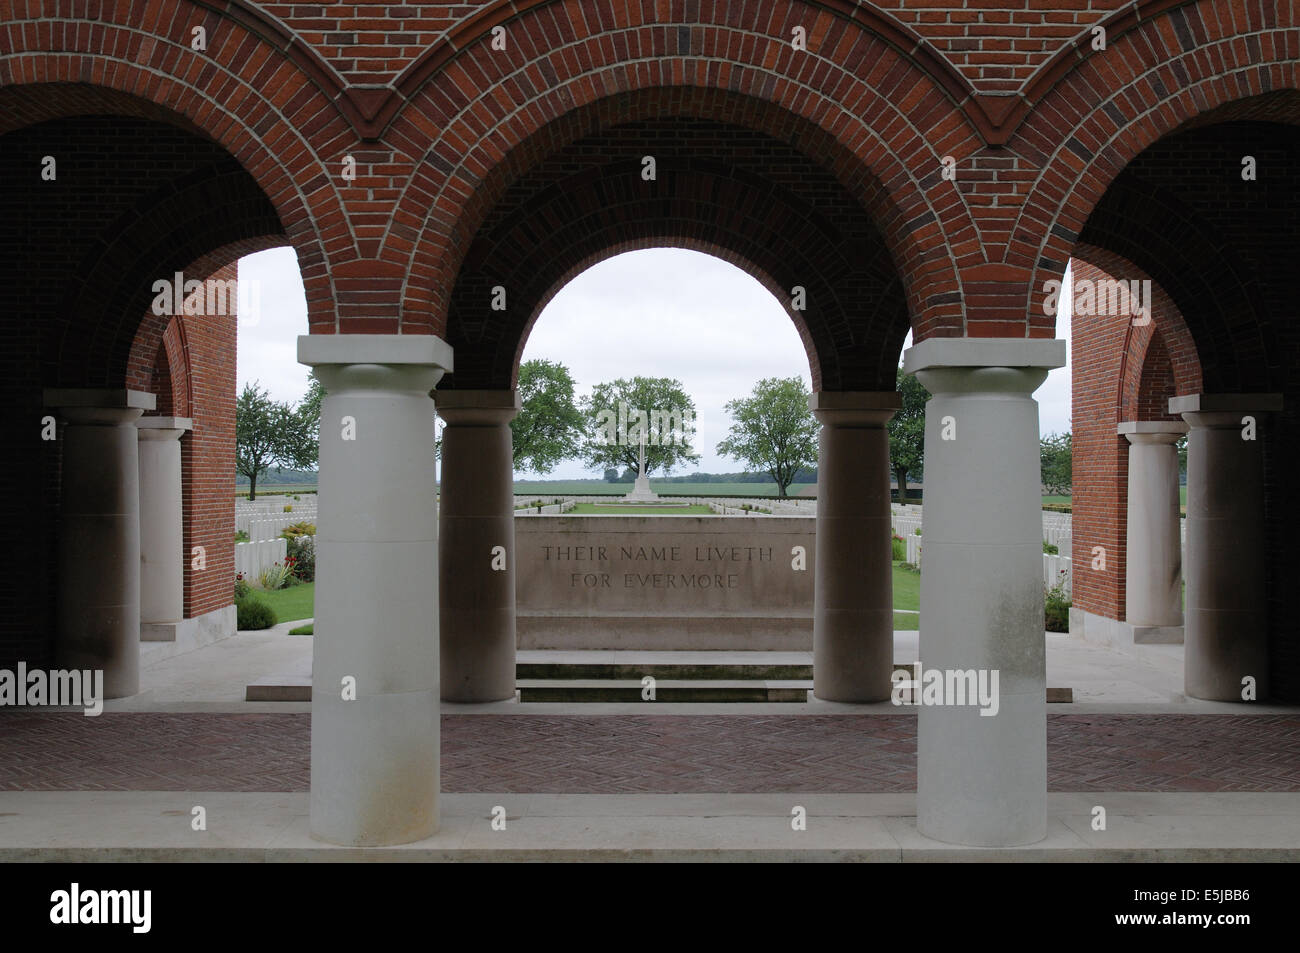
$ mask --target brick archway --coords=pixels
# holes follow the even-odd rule
[[[1216,15],[1213,0],[1204,0],[1168,8],[1111,40],[1106,56],[1090,55],[1044,91],[1007,146],[1031,161],[1040,171],[1017,216],[1007,256],[1033,263],[1029,315],[1041,314],[1045,282],[1060,275],[1088,219],[1114,181],[1139,154],[1168,134],[1208,122],[1261,118],[1294,123],[1300,120],[1300,69],[1293,52],[1300,40],[1300,25],[1253,23]],[[1242,34],[1252,28],[1272,27],[1260,42],[1248,42]],[[1279,95],[1272,108],[1261,111],[1255,97]]]
[[[789,142],[817,137],[817,159],[861,198],[882,232],[904,278],[917,337],[963,332],[964,312],[954,262],[976,233],[963,193],[940,174],[943,155],[970,155],[982,145],[982,138],[949,91],[879,37],[850,21],[830,21],[820,46],[836,56],[792,53],[788,36],[725,24],[683,23],[680,32],[667,23],[562,29],[563,44],[546,50],[530,45],[501,56],[492,52],[486,32],[445,62],[434,81],[426,81],[388,128],[385,138],[409,155],[422,157],[397,207],[382,255],[402,289],[401,330],[439,334],[445,327],[450,288],[482,218],[511,181],[540,157],[610,124],[674,116],[727,120]],[[527,10],[517,21],[520,34],[546,35],[553,28],[536,20],[556,5]],[[736,22],[754,22],[737,9]],[[799,22],[800,10],[793,10],[789,22]],[[802,18],[814,23],[816,10]]]
[[[607,126],[547,156],[511,184],[475,234],[452,292],[447,337],[457,353],[456,373],[443,386],[496,389],[510,386],[529,329],[547,300],[575,273],[620,249],[669,244],[721,254],[759,279],[785,305],[807,349],[815,390],[891,390],[898,354],[910,324],[903,285],[882,235],[855,197],[801,151],[750,129],[720,121],[674,117]],[[490,305],[496,287],[508,292],[506,311],[496,312]],[[642,156],[654,156],[656,180],[642,179]],[[798,311],[791,304],[795,287],[805,289]]]
[[[42,122],[74,116],[111,115],[153,120],[216,142],[255,181],[280,220],[285,235],[299,255],[311,315],[319,321],[332,321],[333,281],[328,263],[330,254],[345,261],[357,256],[357,241],[336,176],[323,175],[358,141],[353,123],[362,121],[360,112],[333,69],[250,3],[234,0],[219,14],[209,5],[177,0],[172,18],[156,18],[146,26],[133,22],[128,8],[108,6],[84,29],[50,30],[49,22],[63,15],[54,2],[29,5],[29,20],[7,21],[5,50],[0,60],[0,135]],[[191,49],[191,28],[203,25],[209,42],[205,52]]]

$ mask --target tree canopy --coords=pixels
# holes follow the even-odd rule
[[[891,417],[888,427],[890,459],[890,465],[899,487],[899,502],[906,502],[907,484],[910,478],[919,478],[923,475],[925,423],[925,405],[931,395],[914,375],[906,374],[900,366],[896,373],[896,388],[902,397],[902,408]]]
[[[575,384],[568,369],[562,364],[545,360],[529,360],[521,364],[518,377],[518,390],[522,409],[511,422],[514,470],[546,473],[563,460],[578,456],[586,420],[575,402]]]
[[[622,466],[637,472],[640,435],[645,434],[647,474],[657,469],[667,473],[682,463],[698,463],[701,457],[690,448],[694,437],[696,409],[679,380],[637,376],[597,384],[580,405],[586,421],[586,437],[581,451],[586,467],[596,470]]]
[[[1072,437],[1070,432],[1040,437],[1041,483],[1049,494],[1060,495],[1070,494],[1072,485]]]
[[[800,470],[813,466],[817,461],[818,424],[808,406],[809,394],[799,377],[785,379],[767,378],[759,381],[750,396],[729,401],[725,406],[733,421],[727,437],[717,445],[717,451],[771,475],[778,487],[778,496],[784,499],[788,487]]]
[[[315,413],[313,426],[309,414],[287,402],[273,401],[264,388],[255,382],[245,385],[236,402],[236,471],[249,479],[251,499],[255,499],[257,483],[260,476],[272,467],[313,467],[318,457],[319,410]]]

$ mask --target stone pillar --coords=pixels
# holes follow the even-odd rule
[[[438,413],[443,419],[439,524],[441,697],[452,702],[488,702],[514,698],[516,689],[515,558],[512,436],[510,422],[521,408],[517,393],[511,390],[449,391],[435,394]]]
[[[901,396],[895,392],[820,392],[812,394],[808,404],[822,425],[819,440],[814,606],[814,694],[820,699],[844,702],[878,702],[891,697],[893,656],[892,568],[890,534],[890,483],[888,421],[901,406]]]
[[[917,808],[919,833],[945,842],[981,846],[1016,846],[1043,839],[1046,829],[1045,660],[1044,592],[1038,406],[1032,395],[1051,369],[1065,364],[1064,340],[939,338],[924,341],[905,351],[905,365],[933,395],[926,407],[923,562],[920,613],[920,659],[924,671],[961,672],[973,670],[991,690],[997,673],[996,708],[970,704],[922,704],[918,712]]]
[[[121,698],[139,693],[140,615],[140,494],[137,419],[156,404],[154,395],[137,391],[109,389],[46,389],[44,402],[64,417],[61,478],[56,645],[56,668],[104,670],[104,698]]]
[[[1170,412],[1181,414],[1189,425],[1187,476],[1186,604],[1184,641],[1185,693],[1191,697],[1224,701],[1243,701],[1243,678],[1254,678],[1256,700],[1267,697],[1268,687],[1263,465],[1261,449],[1265,414],[1282,409],[1280,394],[1198,394],[1170,399]]]
[[[1183,623],[1182,602],[1182,566],[1177,441],[1187,430],[1186,424],[1176,421],[1120,422],[1116,430],[1129,441],[1128,466],[1125,612],[1127,624],[1142,632],[1134,634],[1134,642],[1154,641],[1151,630],[1180,630]]]
[[[140,611],[142,624],[179,622],[184,616],[184,559],[182,476],[180,437],[193,428],[191,418],[161,417],[142,417],[138,422],[138,442],[140,502]]]
[[[321,414],[311,752],[310,828],[314,838],[341,845],[362,846],[408,843],[430,836],[438,827],[439,757],[437,517],[435,493],[434,406],[429,394],[451,363],[451,348],[432,335],[306,335],[298,341],[298,361],[313,366],[326,391]]]

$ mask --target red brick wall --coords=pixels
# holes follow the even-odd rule
[[[1073,459],[1072,522],[1073,602],[1076,607],[1112,619],[1124,619],[1128,440],[1115,431],[1121,421],[1177,419],[1167,413],[1169,396],[1198,393],[1203,388],[1195,348],[1184,321],[1163,287],[1152,283],[1151,322],[1135,326],[1132,314],[1111,315],[1074,311],[1071,320],[1072,425]],[[1074,281],[1151,280],[1139,267],[1112,252],[1081,244],[1071,266]],[[1106,571],[1092,569],[1094,546],[1105,547]],[[1170,358],[1171,351],[1181,355],[1177,366]]]
[[[233,603],[234,564],[235,422],[236,382],[236,318],[232,307],[227,315],[186,315],[182,317],[192,403],[190,412],[194,430],[181,438],[186,562],[184,588],[184,613],[188,619]],[[210,275],[211,280],[237,279],[237,266],[233,262]],[[194,546],[204,547],[207,568],[194,570],[192,556]]]

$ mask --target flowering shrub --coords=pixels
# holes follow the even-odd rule
[[[276,562],[261,571],[259,578],[260,587],[267,590],[276,590],[281,588],[284,584],[291,571],[291,566]]]
[[[1057,584],[1045,590],[1045,630],[1052,632],[1069,632],[1069,613],[1072,603],[1070,596],[1064,591],[1064,582],[1065,570],[1059,570]]]
[[[287,540],[292,540],[296,537],[301,536],[314,536],[316,533],[316,524],[304,521],[292,524],[284,529],[280,535]]]
[[[293,576],[303,582],[313,582],[315,574],[315,560],[314,539],[310,536],[299,536],[288,540],[286,562],[291,562]]]
[[[893,561],[906,561],[906,545],[902,536],[895,534],[891,532],[891,548],[892,552],[891,557]]]
[[[234,586],[234,596],[235,600],[241,599],[248,595],[250,588],[242,573],[237,573]]]

